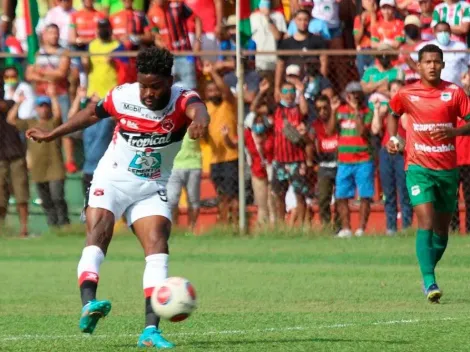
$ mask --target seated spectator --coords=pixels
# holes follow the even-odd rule
[[[259,3],[259,9],[250,15],[250,20],[252,35],[252,40],[255,42],[257,51],[277,51],[277,44],[283,37],[287,29],[284,17],[279,12],[271,11],[271,0],[261,0]],[[274,71],[276,62],[276,55],[258,55],[256,58],[256,69],[261,70],[269,70]]]
[[[353,34],[357,51],[365,50],[369,50],[372,48],[371,35],[372,30],[381,18],[381,12],[377,10],[377,3],[373,0],[362,0],[362,12],[358,15],[355,16]],[[357,67],[360,78],[363,76],[365,69],[373,65],[374,61],[374,57],[370,55],[363,55],[357,54]]]
[[[302,83],[298,82],[297,86],[291,83],[286,82],[281,85],[280,99],[280,103],[275,110],[273,119],[274,127],[274,153],[272,166],[273,172],[272,185],[272,189],[276,197],[277,220],[282,222],[285,218],[286,210],[286,194],[290,186],[292,186],[295,194],[296,202],[296,208],[289,220],[290,225],[297,223],[303,224],[305,219],[306,209],[306,198],[310,190],[306,179],[307,171],[305,148],[305,139],[307,130],[305,122],[308,111],[308,106],[303,93],[304,87]],[[300,91],[299,105],[295,103],[296,94],[296,90]]]
[[[206,104],[211,121],[208,128],[207,142],[212,151],[211,170],[211,177],[218,195],[218,206],[219,210],[218,219],[222,224],[228,224],[230,219],[233,224],[237,224],[238,214],[238,152],[226,144],[226,137],[221,133],[222,129],[226,127],[230,139],[235,140],[237,129],[236,100],[229,87],[223,80],[215,68],[210,62],[206,62],[203,68],[205,74],[210,74],[212,80],[206,84],[205,91]]]
[[[397,205],[397,193],[398,193],[402,218],[402,229],[406,229],[412,225],[412,217],[413,213],[406,185],[404,166],[404,158],[403,154],[399,153],[393,155],[388,153],[386,146],[390,139],[390,136],[387,129],[387,118],[395,118],[390,116],[388,102],[381,102],[377,100],[374,103],[374,114],[371,126],[371,130],[372,134],[381,136],[381,146],[379,154],[379,168],[381,184],[383,189],[385,200],[386,226],[386,235],[394,235],[397,231],[397,216],[398,212]],[[405,83],[402,81],[392,81],[390,84],[390,98],[392,98]],[[406,131],[403,127],[405,115],[400,118],[398,129],[398,135],[405,140],[406,138]]]
[[[23,143],[22,143],[17,129],[6,122],[7,114],[14,104],[14,101],[4,99],[3,82],[3,76],[0,76],[0,129],[1,133],[0,144],[0,225],[3,225],[7,214],[10,194],[9,190],[11,189],[15,198],[17,210],[19,216],[20,230],[20,237],[28,237],[28,217],[29,213],[28,209],[29,193],[28,174]]]
[[[338,166],[335,184],[336,188],[335,195],[338,211],[340,215],[342,228],[337,235],[340,238],[352,237],[350,221],[349,199],[353,199],[357,188],[360,199],[360,208],[359,212],[360,220],[359,227],[355,232],[355,236],[362,236],[366,228],[370,211],[370,203],[374,193],[374,165],[369,142],[372,114],[365,103],[363,91],[360,82],[350,82],[346,87],[346,104],[339,106],[332,106],[335,119],[330,119],[327,128],[327,134],[331,136],[338,132]]]
[[[187,209],[188,221],[191,233],[195,234],[197,221],[198,220],[200,205],[200,192],[202,169],[202,157],[200,145],[200,141],[191,139],[187,133],[184,138],[179,152],[174,160],[172,172],[167,185],[167,192],[169,204],[172,210],[173,220],[172,225],[178,225],[179,210],[178,206],[183,188],[186,192],[188,205]]]
[[[309,130],[309,137],[314,143],[314,158],[318,168],[317,176],[318,188],[318,197],[319,213],[322,225],[325,227],[330,227],[332,218],[331,207],[331,203],[334,189],[337,170],[337,159],[338,135],[334,134],[330,136],[326,134],[329,120],[335,118],[331,113],[330,99],[325,95],[320,95],[314,101],[317,118],[312,124]],[[335,209],[334,224],[334,229],[335,233],[341,230],[341,224],[339,215]]]
[[[400,51],[409,51],[411,52],[416,51],[416,47],[422,43],[421,34],[421,23],[419,17],[415,15],[408,15],[404,21],[405,27],[406,40],[405,44],[400,47]],[[410,53],[405,53],[401,52],[399,56],[396,64],[399,69],[403,72],[404,76],[404,80],[406,84],[412,83],[420,78],[419,74],[410,67],[409,68],[408,62],[410,57]]]
[[[35,97],[34,92],[30,84],[24,81],[20,81],[18,70],[13,66],[9,67],[6,67],[3,74],[5,98],[7,100],[12,100],[18,103],[19,101],[20,95],[22,95],[24,100],[23,101],[19,108],[18,115],[19,119],[27,119],[35,117],[35,112],[34,108],[35,104]]]
[[[380,11],[382,15],[382,19],[377,22],[376,26],[371,28],[371,42],[372,48],[378,48],[380,44],[386,44],[390,46],[394,49],[398,49],[405,41],[404,30],[404,22],[395,17],[395,0],[380,0]]]
[[[389,96],[389,91],[388,87],[390,82],[394,80],[402,80],[404,77],[404,73],[397,67],[392,64],[397,60],[395,55],[384,54],[377,57],[375,65],[367,69],[364,74],[361,81],[361,85],[364,93],[368,95],[375,93],[379,93],[386,96]],[[388,51],[393,50],[390,46],[383,44],[378,49],[381,51]]]
[[[433,0],[419,0],[420,12],[419,16],[421,24],[421,36],[423,41],[427,41],[432,40],[435,38],[433,30],[431,26],[433,15]]]
[[[62,161],[62,154],[59,140],[46,143],[37,143],[28,139],[28,152],[31,156],[30,173],[31,179],[36,185],[37,191],[41,200],[41,204],[47,217],[47,221],[48,225],[53,227],[66,225],[70,223],[68,216],[68,209],[64,194],[65,174],[65,170]],[[20,95],[19,102],[15,104],[8,114],[7,119],[8,123],[22,131],[35,127],[40,127],[50,131],[61,124],[61,114],[59,101],[54,86],[51,84],[47,91],[48,96],[39,96],[36,100],[36,113],[39,119],[18,120],[19,105],[24,101],[24,96]]]
[[[54,24],[58,26],[60,35],[59,43],[62,47],[67,48],[69,44],[69,39],[70,35],[69,33],[71,25],[71,16],[75,11],[72,0],[62,0],[57,2],[57,6],[54,7],[49,10],[46,15],[43,22],[42,21],[43,26],[47,26],[51,24]]]
[[[88,72],[88,89],[87,96],[91,96],[97,94],[99,98],[104,98],[106,94],[118,84],[118,72],[117,63],[118,59],[104,55],[93,55],[83,59],[83,61],[86,72]],[[98,22],[98,37],[90,42],[89,47],[90,54],[107,54],[121,50],[121,44],[118,40],[112,39],[112,30],[111,25],[108,19],[103,19]]]
[[[460,86],[462,85],[461,80],[462,75],[468,71],[468,68],[470,57],[468,53],[462,51],[469,49],[465,43],[458,41],[451,40],[451,27],[448,23],[440,22],[434,26],[435,39],[428,42],[424,42],[417,46],[415,50],[419,51],[424,46],[428,44],[436,45],[444,51],[444,59],[445,65],[441,73],[441,79],[447,81],[452,82]],[[411,60],[408,60],[408,64],[412,69],[417,70],[416,63],[418,60],[418,56],[417,52],[411,55]],[[459,50],[463,52],[446,52],[450,50]]]
[[[453,0],[445,0],[436,6],[433,11],[431,27],[435,27],[440,22],[445,22],[450,25],[451,33],[451,40],[458,42],[467,43],[467,36],[470,30],[470,5],[467,1]]]
[[[147,15],[154,32],[156,33],[155,40],[155,45],[173,51],[191,51],[198,52],[201,48],[201,42],[196,40],[192,48],[189,38],[186,22],[194,13],[183,1],[155,0],[152,4]],[[172,69],[175,82],[187,89],[195,89],[197,84],[196,79],[195,57],[191,56],[175,56],[174,61],[173,69]],[[195,17],[197,36],[201,36],[202,26],[201,21],[199,17]]]
[[[284,50],[315,50],[326,49],[327,45],[325,41],[320,37],[309,33],[307,28],[310,17],[310,14],[304,10],[299,10],[296,14],[294,20],[296,23],[298,30],[294,36],[282,40],[279,46],[279,51]],[[279,55],[276,63],[275,80],[275,100],[279,103],[281,94],[280,92],[282,83],[284,80],[285,71],[286,67],[292,64],[303,65],[307,62],[318,64],[320,68],[319,71],[325,78],[328,74],[328,57],[325,55],[319,55],[319,63],[312,57],[307,58],[300,55],[289,56],[285,55]]]
[[[339,1],[335,0],[313,0],[314,6],[312,11],[312,15],[313,21],[309,25],[309,32],[314,33],[326,23],[331,37],[330,42],[330,47],[334,49],[342,49],[344,46],[342,34],[343,31],[342,24],[339,17]]]

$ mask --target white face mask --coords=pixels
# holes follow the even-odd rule
[[[446,46],[449,44],[450,40],[450,33],[445,31],[443,32],[438,32],[436,35],[436,39],[438,43],[444,46]]]

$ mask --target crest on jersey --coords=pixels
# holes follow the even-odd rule
[[[166,119],[162,121],[161,126],[163,130],[167,132],[171,132],[174,128],[174,124],[172,120],[170,119]]]
[[[440,99],[445,102],[447,102],[451,100],[452,98],[452,93],[448,92],[444,92],[440,94],[442,95],[441,96]]]
[[[148,179],[155,179],[161,176],[160,166],[161,168],[161,154],[151,149],[147,149],[141,152],[137,152],[129,165],[128,170],[137,176]]]

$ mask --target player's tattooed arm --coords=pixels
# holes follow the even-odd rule
[[[205,138],[207,135],[207,131],[210,119],[207,109],[204,103],[200,102],[196,102],[188,105],[185,111],[187,117],[193,121],[188,128],[188,133],[190,138],[193,139]]]

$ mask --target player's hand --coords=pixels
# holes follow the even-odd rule
[[[199,122],[193,121],[188,128],[187,132],[188,132],[190,138],[194,140],[197,139],[203,138],[206,134],[207,126],[206,126]]]
[[[436,128],[430,132],[431,138],[437,141],[440,141],[452,138],[455,138],[457,135],[457,131],[455,128],[449,127],[440,127]]]
[[[398,153],[398,146],[394,141],[390,140],[389,140],[386,145],[386,150],[387,148],[388,153],[393,155]]]
[[[26,137],[30,139],[39,143],[44,142],[48,142],[53,140],[52,136],[50,132],[51,131],[47,131],[40,128],[31,128],[26,131]]]

